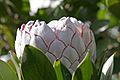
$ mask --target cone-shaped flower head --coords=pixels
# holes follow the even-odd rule
[[[64,17],[59,20],[54,20],[50,22],[47,24],[43,21],[41,21],[41,22],[37,20],[34,22],[35,21],[30,21],[26,24],[24,24],[22,25],[20,31],[18,28],[17,33],[15,44],[15,47],[17,55],[18,58],[22,57],[24,48],[27,44],[31,45],[42,50],[52,63],[57,59],[60,59],[63,64],[68,68],[71,73],[75,70],[77,66],[81,61],[84,57],[87,51],[89,50],[91,54],[91,60],[94,62],[95,57],[96,53],[96,46],[94,38],[93,33],[90,29],[88,24],[85,24],[80,21],[78,21],[74,18],[70,17]]]

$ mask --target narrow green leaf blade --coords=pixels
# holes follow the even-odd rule
[[[0,60],[0,80],[18,80],[17,77],[17,76],[14,70],[6,63]]]
[[[61,70],[61,65],[59,60],[57,61],[55,61],[54,66],[55,71],[57,76],[57,80],[63,80],[63,78]]]
[[[61,60],[58,60],[54,62],[54,68],[56,72],[57,78],[57,80],[71,80],[71,76],[72,77],[70,72],[68,70],[60,61]]]
[[[83,60],[78,66],[77,70],[76,70],[74,74],[73,72],[72,79],[73,80],[90,80],[93,73],[93,68],[92,63],[90,59],[90,53],[88,51],[84,59]]]
[[[10,55],[11,61],[12,64],[10,65],[14,64],[14,68],[16,69],[16,74],[17,72],[18,78],[20,80],[22,80],[22,77],[21,68],[19,64],[20,62],[16,55],[13,51],[9,51]]]
[[[56,76],[55,71],[52,65],[45,55],[39,50],[31,46],[26,46],[25,49],[23,56],[23,60],[22,64],[21,68],[22,66],[23,77],[24,75],[24,80],[57,80]]]

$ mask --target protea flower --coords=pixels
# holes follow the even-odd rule
[[[91,54],[91,59],[94,63],[96,52],[96,46],[94,38],[93,33],[90,29],[88,24],[85,24],[80,21],[78,21],[74,18],[70,17],[64,17],[59,20],[54,20],[52,21],[47,24],[43,21],[38,21],[37,19],[34,23],[34,21],[30,21],[26,24],[24,24],[22,25],[20,31],[18,28],[17,33],[15,44],[15,47],[17,55],[18,58],[22,57],[23,51],[26,44],[28,44],[35,47],[40,48],[45,54],[51,62],[52,64],[55,60],[60,59],[63,64],[68,68],[71,73],[75,70],[77,66],[81,61],[84,57],[87,51],[89,50]]]

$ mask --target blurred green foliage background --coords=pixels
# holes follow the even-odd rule
[[[64,16],[68,16],[77,18],[77,19],[82,21],[91,25],[90,27],[93,31],[95,36],[97,47],[97,59],[99,59],[95,62],[99,64],[96,65],[102,64],[99,60],[103,58],[103,56],[108,56],[108,57],[114,53],[115,52],[117,53],[115,57],[114,64],[114,69],[112,79],[115,80],[120,80],[120,0],[63,0],[58,6],[53,8],[51,7],[43,8],[39,8],[36,14],[35,14],[31,16],[30,13],[30,5],[29,0],[0,0],[0,55],[2,55],[7,54],[10,49],[14,50],[14,43],[16,35],[16,31],[18,27],[19,29],[22,23],[25,23],[30,20],[35,20],[37,19],[41,21],[42,20],[46,21],[46,23],[54,19],[58,19]],[[53,5],[55,4],[50,4]]]

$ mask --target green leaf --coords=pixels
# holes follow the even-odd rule
[[[106,4],[102,4],[106,2],[100,2],[96,5],[98,5],[100,9],[98,10],[97,15],[97,19],[100,20],[108,20],[109,22],[109,28],[113,27],[117,25],[119,23],[118,18],[117,18],[113,15],[111,13],[107,8],[105,5]],[[108,23],[107,22],[107,24],[108,24]]]
[[[57,61],[55,61],[54,66],[55,71],[57,76],[57,80],[63,80],[63,78],[61,70],[61,64],[59,60]]]
[[[90,53],[88,51],[84,59],[83,60],[78,66],[77,70],[76,70],[74,74],[73,72],[72,79],[73,80],[90,80],[93,73],[93,69],[91,60],[90,59]]]
[[[21,80],[22,80],[22,77],[21,68],[19,64],[20,62],[17,57],[15,53],[13,51],[9,51],[11,60],[10,60],[12,63],[12,65],[13,63],[16,70],[17,76],[18,74],[18,79]]]
[[[31,46],[26,46],[25,49],[23,56],[23,60],[22,58],[23,61],[21,66],[24,78],[24,80],[49,80],[47,79],[52,80],[57,80],[57,78],[55,72],[55,71],[52,65],[48,59],[44,54],[44,53],[37,49]]]
[[[97,49],[96,47],[97,51],[96,56],[97,60],[100,60],[101,62],[101,57],[102,59],[105,54],[105,50],[107,47],[109,43],[109,39],[110,38],[106,37],[98,40],[97,39],[96,45],[97,43]],[[102,44],[102,45],[101,46],[101,44]]]
[[[113,74],[119,73],[120,71],[120,54],[118,53],[119,54],[114,57],[114,65]]]
[[[109,11],[113,13],[117,18],[120,18],[120,14],[119,16],[120,10],[120,0],[106,0],[106,4],[108,7]]]
[[[71,76],[72,77],[70,72],[68,70],[60,61],[61,60],[56,60],[54,63],[54,68],[56,72],[57,78],[57,80],[71,80]]]
[[[16,73],[15,72],[11,67],[11,66],[4,62],[0,60],[0,80],[18,80],[17,77]]]
[[[93,73],[90,80],[99,80],[99,78],[98,71],[95,64],[91,65],[93,66]]]
[[[120,0],[106,0],[106,5],[109,7],[120,2]]]
[[[103,66],[101,75],[100,80],[111,80],[112,73],[113,69],[113,65],[114,57],[115,54],[113,54],[105,63]]]

